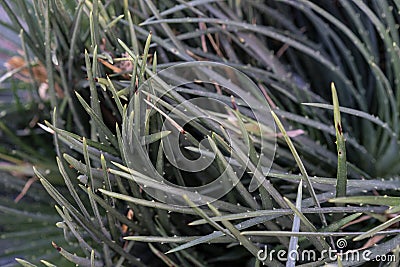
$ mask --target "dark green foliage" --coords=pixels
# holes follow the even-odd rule
[[[39,179],[18,204],[11,202],[22,189],[23,180],[6,176],[0,180],[0,216],[1,244],[9,241],[10,249],[0,257],[1,265],[11,257],[23,258],[36,264],[41,258],[65,267],[65,259],[82,266],[259,266],[257,251],[267,245],[269,249],[299,248],[320,251],[335,247],[336,240],[343,235],[348,241],[347,249],[361,248],[370,236],[385,235],[372,250],[375,255],[398,254],[399,232],[393,227],[398,221],[400,179],[399,118],[400,98],[399,1],[290,1],[207,1],[128,1],[0,0],[8,18],[1,19],[1,28],[20,34],[20,43],[26,68],[8,70],[1,78],[0,169],[21,177],[35,177]],[[185,65],[176,75],[162,76],[162,71],[183,61],[195,65],[203,61],[223,63],[243,72],[261,89],[254,90],[244,79],[231,79],[230,72],[220,73],[213,67],[198,73],[211,77],[220,87],[196,81],[171,91],[167,85],[182,81],[191,65]],[[156,178],[160,175],[175,185],[197,186],[207,184],[224,170],[237,187],[217,201],[199,207],[193,202],[196,193],[186,189],[157,183]],[[181,170],[169,162],[163,151],[165,140],[176,131],[181,133],[180,151],[189,159],[197,159],[200,153],[211,152],[217,155],[208,169],[197,173]],[[176,206],[155,199],[145,188],[157,188],[177,197],[185,206]],[[253,108],[267,107],[267,102],[273,112],[270,125],[257,126]],[[277,148],[271,171],[262,146],[263,134],[270,134],[265,151],[273,152],[275,139],[272,117],[277,125]],[[243,86],[237,91],[254,95],[254,107],[224,87],[236,83]],[[219,111],[211,101],[205,106],[187,101],[207,97],[224,103],[228,108]],[[325,258],[312,264],[331,263],[359,266],[363,261],[335,261]],[[268,181],[254,191],[249,189],[253,175],[261,181],[265,176]],[[284,264],[275,257],[264,262],[272,267]],[[288,261],[289,267],[313,261]],[[21,246],[22,240],[36,240],[31,245]],[[199,146],[201,140],[208,144],[207,151]],[[372,195],[391,196],[386,198],[371,199]],[[48,86],[47,92],[40,93],[39,87]],[[160,128],[167,121],[172,129]],[[197,119],[182,124],[191,115]],[[160,80],[149,78],[158,72]],[[229,156],[235,159],[233,163],[226,160]]]

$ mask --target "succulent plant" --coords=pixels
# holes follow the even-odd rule
[[[228,1],[196,0],[192,1],[121,1],[1,0],[5,16],[1,21],[4,42],[13,43],[19,50],[2,49],[7,53],[6,67],[1,77],[0,168],[2,172],[0,192],[0,264],[7,266],[56,266],[215,266],[219,265],[240,266],[319,266],[325,264],[343,266],[368,264],[368,258],[348,258],[349,253],[368,251],[370,259],[381,259],[381,266],[395,266],[399,261],[399,144],[400,70],[398,1],[252,1],[248,0]],[[277,251],[294,252],[308,257],[281,257]],[[336,251],[339,255],[332,258],[327,252]]]

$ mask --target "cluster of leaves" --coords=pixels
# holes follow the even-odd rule
[[[369,248],[373,255],[392,253],[399,259],[399,230],[389,228],[400,221],[398,196],[400,163],[398,112],[400,107],[399,1],[265,1],[215,1],[211,0],[179,1],[119,1],[1,0],[8,17],[1,22],[1,27],[19,33],[22,65],[13,65],[1,78],[4,90],[12,91],[16,103],[1,102],[1,170],[15,175],[2,178],[0,206],[1,247],[12,244],[0,258],[5,263],[12,256],[34,261],[39,257],[46,266],[67,265],[53,258],[59,253],[70,262],[84,266],[158,266],[204,266],[224,264],[243,266],[260,265],[256,253],[266,245],[270,249],[324,250],[335,247],[335,238],[344,237],[348,240],[348,249]],[[180,83],[180,76],[165,77],[147,90],[140,90],[153,74],[181,62],[197,64],[198,60],[223,63],[247,74],[259,87],[257,105],[270,105],[274,119],[280,131],[275,159],[270,172],[263,165],[263,154],[260,147],[260,128],[254,128],[252,109],[226,89],[201,83],[188,84],[171,91],[166,81]],[[171,165],[163,153],[163,140],[171,131],[159,131],[164,121],[170,121],[185,139],[181,147],[189,157],[196,158],[200,140],[206,135],[212,151],[217,155],[208,175],[187,173]],[[238,180],[235,188],[224,197],[206,206],[197,207],[191,200],[191,191],[160,185],[143,169],[131,169],[135,160],[148,164],[172,183],[179,185],[201,185],[207,182],[204,177],[218,175],[222,169],[228,169],[230,178]],[[188,207],[179,207],[158,201],[146,193],[145,187],[157,188],[181,197]],[[209,107],[187,104],[186,100],[197,97],[215,99],[233,108],[218,113]],[[18,205],[9,200],[23,190],[24,183],[17,176],[38,178],[42,187],[35,183]],[[268,179],[254,193],[247,190],[252,176]],[[332,260],[325,258],[312,262],[287,261],[290,267],[299,264],[321,265]],[[185,121],[187,111],[207,119],[190,121],[187,125],[179,125],[178,121]],[[338,265],[361,265],[363,260],[337,260]],[[242,142],[242,146],[229,144],[226,131]],[[226,84],[228,80],[215,74],[212,81],[217,84]],[[272,266],[282,266],[275,257],[262,262]],[[235,178],[237,168],[244,168],[244,176]],[[143,130],[141,140],[133,139],[132,134]],[[245,163],[246,148],[250,151],[250,165]],[[210,123],[228,118],[223,126]],[[227,154],[236,159],[235,163],[226,162]],[[18,259],[22,265],[33,266],[27,261]],[[52,241],[55,250],[47,251]],[[27,240],[38,241],[22,245]],[[344,207],[341,203],[356,204]]]

